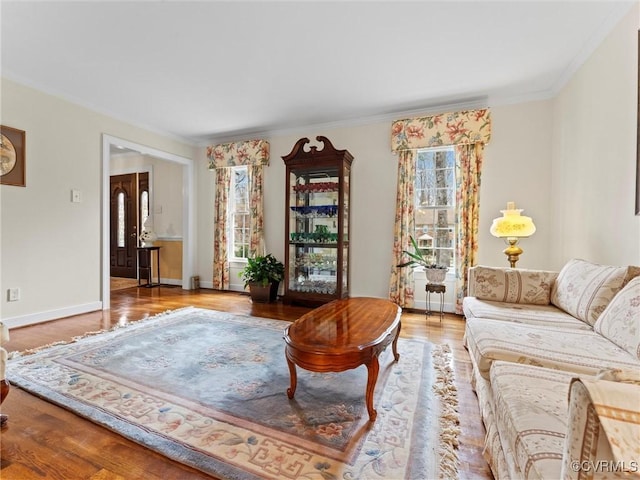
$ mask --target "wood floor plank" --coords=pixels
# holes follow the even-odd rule
[[[1,409],[10,416],[8,426],[0,432],[0,480],[56,479],[73,480],[77,479],[106,480],[133,479],[157,480],[178,479],[201,480],[211,477],[160,455],[119,435],[13,386]],[[9,351],[21,351],[60,341],[69,341],[86,333],[108,329],[167,311],[190,306],[283,320],[283,325],[298,318],[310,309],[304,307],[276,304],[252,304],[248,295],[232,292],[221,292],[205,289],[189,291],[174,287],[134,288],[111,292],[111,310],[86,314],[10,330],[11,340],[4,345]],[[441,321],[439,315],[426,317],[424,312],[403,312],[401,337],[420,338],[451,345],[458,397],[461,429],[459,455],[461,465],[460,479],[492,479],[491,474],[482,455],[484,432],[475,395],[470,386],[471,365],[468,354],[462,343],[464,324],[462,317],[448,314]]]

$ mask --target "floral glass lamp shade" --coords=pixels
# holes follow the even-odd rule
[[[503,252],[508,258],[511,268],[515,268],[520,255],[524,251],[517,245],[519,238],[530,236],[537,230],[531,218],[526,216],[521,215],[522,209],[515,209],[515,202],[507,202],[507,210],[501,210],[503,216],[494,219],[490,229],[491,234],[496,237],[505,238],[509,245]]]

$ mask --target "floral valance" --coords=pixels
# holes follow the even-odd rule
[[[269,142],[265,140],[250,140],[246,141],[220,144],[207,147],[207,156],[209,160],[209,169],[214,169],[248,165],[269,165]]]
[[[446,113],[424,117],[419,117],[394,121],[392,125],[391,139],[392,151],[417,149],[431,147],[452,145],[482,143],[488,144],[491,137],[491,114],[489,109],[480,109]]]

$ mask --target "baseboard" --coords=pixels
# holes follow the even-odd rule
[[[228,290],[225,291],[238,292],[245,292],[245,290],[242,284],[231,284]],[[202,288],[209,289],[214,289],[212,281],[202,281],[201,279],[200,284],[201,289]]]
[[[37,313],[5,318],[2,321],[9,329],[21,327],[45,322],[62,318],[91,312],[101,310],[103,305],[101,301],[98,301],[90,303]]]

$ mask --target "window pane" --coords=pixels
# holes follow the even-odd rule
[[[234,192],[235,212],[248,212],[248,181],[246,168],[244,166],[243,168],[234,170]]]
[[[149,215],[149,195],[147,191],[143,191],[141,194],[140,201],[141,221],[140,225],[144,225]]]
[[[455,249],[455,154],[452,148],[419,150],[416,163],[415,208],[416,238],[420,248],[432,263],[454,267],[455,263],[454,253]]]
[[[126,222],[125,213],[125,196],[123,192],[120,192],[117,197],[117,215],[118,219],[117,234],[117,247],[125,247],[125,220]]]
[[[249,195],[248,174],[247,167],[233,167],[231,194],[229,200],[229,224],[232,228],[229,240],[229,248],[231,259],[236,259],[247,258],[249,254]]]

